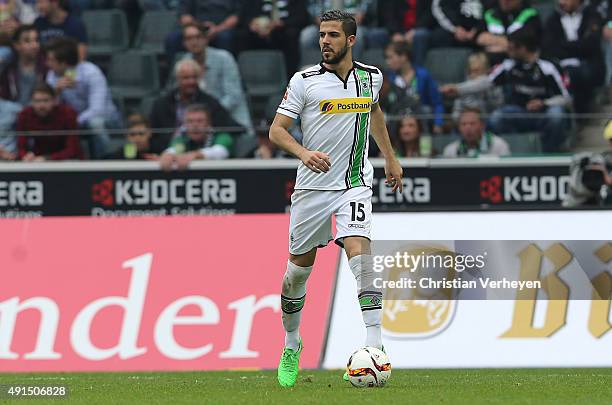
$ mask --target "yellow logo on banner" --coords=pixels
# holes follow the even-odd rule
[[[361,113],[370,112],[372,103],[371,102],[371,98],[367,97],[358,97],[356,98],[343,98],[339,99],[323,100],[319,103],[319,107],[321,114],[331,114],[354,113]]]
[[[563,243],[555,243],[543,250],[532,242],[518,253],[520,264],[520,281],[537,280],[542,282],[542,292],[548,299],[538,301],[539,289],[526,289],[516,293],[513,315],[508,329],[501,334],[499,338],[549,338],[566,326],[568,318],[568,306],[570,299],[570,288],[558,275],[574,258],[574,254]],[[398,338],[426,338],[441,332],[451,323],[456,307],[456,302],[452,299],[453,289],[411,289],[408,297],[405,291],[393,288],[385,290],[382,326],[386,334]],[[612,329],[612,324],[609,318],[612,307],[612,275],[604,268],[601,272],[590,279],[592,287],[591,305],[586,327],[593,338],[601,338]],[[455,272],[451,266],[445,268],[427,269],[419,268],[410,276],[405,268],[391,268],[388,275],[388,281],[396,281],[408,277],[415,279],[420,277],[452,279]],[[442,247],[432,247],[418,248],[413,245],[393,252],[412,255],[423,254],[433,256],[439,255],[443,256],[456,254]],[[612,261],[612,243],[608,242],[594,249],[593,255],[604,265]],[[545,306],[544,320],[536,323],[536,309],[538,305]],[[548,265],[552,264],[552,270],[542,274],[545,258]]]
[[[413,299],[406,299],[405,294],[395,289],[386,289],[384,300],[382,327],[386,334],[399,338],[425,338],[437,334],[446,328],[451,322],[456,306],[455,301],[450,299],[452,295],[452,289],[428,290],[415,289],[411,293]],[[454,254],[444,248],[430,247],[414,248],[405,251],[410,255],[418,255],[423,253],[431,256]],[[405,274],[406,269],[391,269],[387,280],[400,280]],[[454,271],[451,267],[446,273],[440,272],[441,276],[451,276]],[[415,273],[423,277],[421,268]],[[404,253],[399,249],[400,254]]]
[[[537,245],[531,244],[519,253],[521,264],[521,280],[541,280],[543,284],[543,290],[549,298],[545,303],[546,307],[543,324],[536,326],[535,317],[537,301],[537,290],[519,291],[517,294],[511,326],[499,337],[504,338],[549,338],[566,326],[567,320],[570,291],[569,287],[558,275],[575,257],[562,243],[556,243],[544,250],[540,249]],[[592,285],[591,305],[587,327],[593,337],[600,338],[612,329],[609,317],[612,301],[612,275],[604,270],[590,280]],[[608,242],[594,251],[594,255],[604,264],[612,262],[612,244]],[[554,265],[553,269],[545,277],[541,276],[544,257]]]

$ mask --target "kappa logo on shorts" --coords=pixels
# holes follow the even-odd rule
[[[354,113],[365,113],[371,111],[372,102],[370,97],[358,97],[354,98],[346,98],[322,100],[319,104],[319,107],[321,114],[331,114]]]

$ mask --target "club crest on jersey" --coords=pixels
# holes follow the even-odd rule
[[[370,89],[370,83],[368,79],[367,78],[363,78],[361,81],[361,88],[364,93],[367,93]]]
[[[358,97],[356,98],[347,98],[322,100],[319,104],[321,114],[331,114],[354,113],[363,113],[371,111],[371,98],[367,97]]]

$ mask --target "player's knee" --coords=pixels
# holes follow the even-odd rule
[[[343,242],[345,251],[348,259],[350,260],[354,257],[365,254],[370,254],[370,242],[368,238],[357,236],[352,237],[348,237],[344,238]]]
[[[313,266],[315,261],[316,255],[316,248],[313,248],[310,252],[303,254],[299,255],[289,254],[289,261],[294,264],[301,267],[309,267]]]

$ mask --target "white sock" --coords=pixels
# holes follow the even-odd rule
[[[381,349],[382,347],[381,329],[382,311],[382,291],[374,286],[374,273],[371,255],[361,255],[353,257],[349,261],[349,266],[357,281],[358,298],[362,312],[363,321],[366,327],[366,338],[365,345]]]
[[[283,326],[286,332],[285,341],[285,347],[295,350],[299,348],[300,335],[299,334],[299,326],[301,318],[301,312],[305,302],[306,286],[306,282],[312,270],[312,266],[308,267],[297,266],[288,260],[287,269],[283,280],[281,298],[282,318]]]

